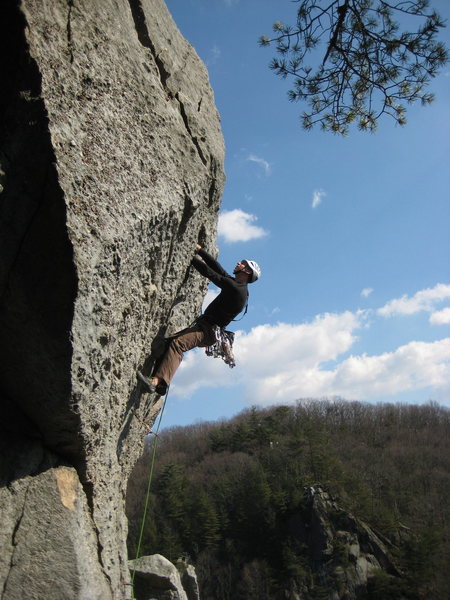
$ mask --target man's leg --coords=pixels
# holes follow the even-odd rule
[[[204,347],[214,343],[215,338],[212,330],[204,331],[198,327],[194,326],[173,339],[171,341],[155,373],[153,374],[153,378],[157,378],[159,381],[163,380],[168,386],[172,380],[173,377],[181,362],[183,353],[196,347]]]
[[[145,377],[138,370],[138,377],[152,392],[156,391],[159,395],[164,395],[183,357],[183,353],[195,347],[204,347],[215,343],[215,335],[213,329],[208,329],[205,331],[198,326],[194,326],[185,330],[172,339],[162,358],[159,362],[153,375],[151,381]]]

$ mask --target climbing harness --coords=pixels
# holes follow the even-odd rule
[[[167,388],[162,408],[160,413],[156,431],[149,430],[154,437],[149,472],[144,508],[140,531],[137,547],[135,560],[137,560],[140,556],[142,542],[145,524],[146,522],[149,503],[151,485],[153,474],[156,456],[157,444],[159,436],[159,431],[168,395],[169,391],[169,388]],[[132,600],[134,600],[134,588],[135,568],[133,568],[131,579],[132,596]]]
[[[247,291],[247,297],[245,307],[244,307],[242,316],[238,319],[232,319],[233,323],[234,322],[242,320],[247,313],[248,309],[248,305],[249,295]]]
[[[231,368],[235,367],[236,365],[233,352],[234,333],[223,329],[217,326],[213,326],[212,329],[215,337],[215,341],[212,345],[205,347],[205,352],[207,356],[213,356],[214,358],[221,357],[227,365]]]

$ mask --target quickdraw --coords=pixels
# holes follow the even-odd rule
[[[233,332],[225,330],[217,326],[213,326],[212,329],[215,336],[215,341],[212,345],[205,347],[205,352],[207,356],[212,356],[215,358],[220,357],[231,368],[235,367],[236,365],[233,353],[233,346],[235,334]]]

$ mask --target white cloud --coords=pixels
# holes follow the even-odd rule
[[[320,189],[318,190],[314,190],[313,195],[312,204],[312,208],[314,209],[320,205],[324,196],[326,196],[326,192],[324,190]]]
[[[217,63],[221,56],[221,51],[220,47],[215,44],[214,44],[210,51],[210,55],[206,61],[207,65],[213,65]]]
[[[270,163],[265,160],[265,159],[258,157],[252,154],[251,154],[247,157],[246,161],[253,162],[261,166],[266,176],[270,175],[271,173],[271,167]]]
[[[430,343],[414,341],[399,347],[395,351],[372,356],[364,354],[348,357],[334,367],[327,367],[327,363],[336,359],[355,342],[354,328],[358,326],[356,316],[328,315],[308,325],[294,325],[280,324],[273,327],[266,325],[255,328],[248,334],[238,334],[235,344],[236,369],[231,370],[219,359],[207,358],[201,350],[189,353],[178,374],[171,392],[176,396],[188,396],[201,387],[233,386],[240,383],[246,387],[247,403],[270,404],[294,402],[301,398],[311,397],[315,398],[339,396],[348,399],[369,399],[432,387],[437,390],[449,388],[450,376],[450,337]]]
[[[414,341],[399,347],[394,352],[386,353],[376,356],[363,355],[349,358],[341,363],[334,373],[334,386],[338,395],[343,395],[349,398],[368,398],[386,395],[392,395],[406,391],[419,389],[430,386],[439,388],[447,385],[450,380],[450,337],[430,343]]]
[[[230,369],[221,359],[217,358],[207,357],[203,349],[195,349],[185,354],[182,363],[177,371],[175,379],[170,388],[170,395],[174,397],[189,398],[196,390],[206,387],[210,388],[227,386],[231,386],[235,384],[236,380],[234,376],[236,369]]]
[[[283,381],[297,371],[314,370],[323,362],[334,360],[341,354],[349,349],[356,339],[352,331],[361,326],[364,317],[362,313],[354,314],[347,312],[340,315],[328,314],[318,316],[310,323],[293,325],[282,323],[275,325],[261,325],[252,329],[248,334],[241,331],[236,332],[235,353],[238,368],[231,370],[220,360],[206,359],[202,351],[189,352],[181,367],[171,392],[177,395],[188,395],[194,390],[205,385],[230,385],[242,382],[257,395],[260,386],[273,393],[273,381],[277,373],[283,374]],[[267,394],[263,391],[260,401],[264,400]],[[287,398],[283,393],[280,397]]]
[[[364,288],[361,292],[361,297],[366,298],[370,296],[373,292],[374,291],[373,288]]]
[[[377,311],[381,316],[390,317],[397,314],[410,315],[422,311],[432,312],[434,304],[450,298],[450,284],[438,284],[433,288],[428,288],[420,291],[410,298],[406,294],[400,298],[391,300],[384,306]]]
[[[220,292],[216,290],[212,289],[208,289],[203,301],[202,308],[202,312],[205,312],[204,311],[209,304],[218,296]]]
[[[450,307],[447,307],[439,311],[437,311],[431,314],[429,320],[430,324],[435,325],[437,325],[450,324]]]
[[[219,215],[218,226],[218,235],[222,236],[226,242],[245,242],[266,236],[268,232],[253,223],[258,220],[256,216],[245,212],[240,209],[235,209],[228,211],[224,211]]]
[[[252,372],[258,375],[286,369],[291,370],[300,364],[310,367],[316,366],[322,362],[334,360],[342,353],[348,350],[356,340],[353,331],[361,326],[362,318],[350,312],[339,314],[326,314],[317,316],[312,322],[294,325],[285,323],[279,323],[275,325],[261,325],[254,328],[247,334],[240,332],[236,335],[238,342],[236,356],[239,361],[245,362],[246,368],[250,368]]]
[[[367,327],[376,327],[373,311],[347,312],[338,314],[330,313],[319,315],[309,322],[299,324],[279,323],[274,325],[266,324],[255,327],[248,332],[240,331],[236,332],[235,351],[237,368],[231,370],[219,359],[206,358],[203,350],[195,350],[189,353],[181,366],[171,390],[175,396],[188,397],[200,387],[243,386],[248,404],[268,405],[293,402],[303,398],[338,397],[365,400],[393,397],[399,393],[431,389],[434,395],[450,393],[450,337],[432,342],[411,341],[391,351],[373,355],[367,353],[347,356]],[[422,307],[446,295],[446,287],[441,285],[429,290],[422,290],[409,299],[404,299],[400,305],[389,303],[385,306],[402,308],[405,315],[406,306]],[[450,322],[450,307],[432,314],[430,321],[436,324]]]

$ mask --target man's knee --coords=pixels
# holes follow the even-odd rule
[[[193,347],[192,344],[190,337],[186,336],[181,336],[179,337],[174,339],[171,343],[172,350],[176,352],[181,354],[190,349]]]
[[[180,336],[171,341],[171,345],[173,350],[177,352],[182,353],[199,346],[203,345],[203,338],[205,337],[203,332],[199,330],[200,331],[193,331]]]

